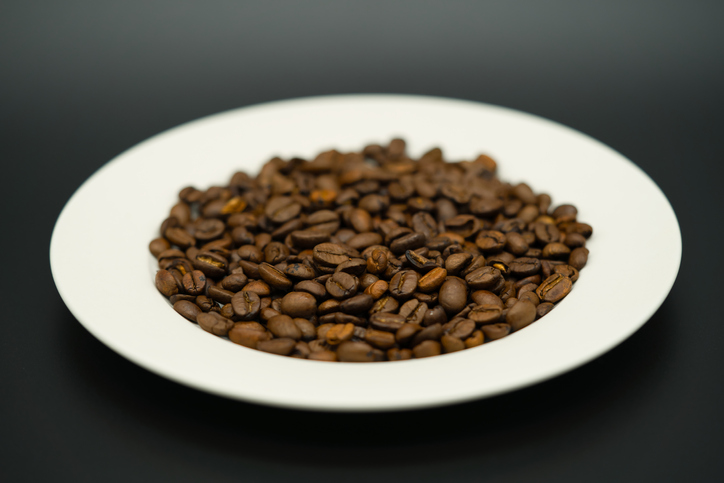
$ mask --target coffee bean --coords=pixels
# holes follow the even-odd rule
[[[179,292],[179,288],[175,279],[173,275],[167,270],[159,270],[156,274],[155,279],[155,283],[156,287],[164,296],[169,297],[178,293]]]
[[[269,340],[272,335],[263,330],[265,329],[259,330],[251,328],[241,327],[236,325],[228,331],[228,336],[231,341],[237,344],[254,349],[256,349],[259,342]]]
[[[377,300],[381,298],[388,290],[389,286],[387,282],[383,280],[377,280],[377,281],[368,286],[364,291],[365,294],[369,294],[373,299],[373,300]]]
[[[579,271],[572,266],[563,264],[561,265],[557,265],[553,267],[553,273],[558,273],[567,277],[571,279],[572,282],[576,282],[579,277]]]
[[[359,277],[364,275],[367,266],[367,262],[361,258],[352,258],[340,264],[336,267],[335,272],[342,271],[354,276]]]
[[[390,332],[379,330],[371,329],[367,329],[364,338],[366,342],[377,348],[385,350],[390,348],[396,344],[395,336]]]
[[[182,281],[184,288],[185,292],[191,295],[199,295],[205,292],[206,288],[206,277],[203,272],[198,270],[194,270],[184,275]]]
[[[261,263],[259,266],[259,274],[264,281],[272,287],[279,290],[287,290],[291,289],[293,285],[291,281],[280,271],[268,263]]]
[[[242,291],[237,293],[232,298],[231,303],[235,314],[243,320],[252,320],[258,315],[261,308],[261,301],[259,295],[253,292]]]
[[[408,250],[413,250],[424,246],[426,240],[424,235],[420,233],[414,232],[395,239],[390,245],[390,249],[394,255],[399,255],[403,254]]]
[[[489,289],[495,286],[503,277],[501,271],[493,267],[487,266],[478,269],[470,273],[465,277],[465,281],[468,285],[470,287],[476,290],[485,289]]]
[[[370,273],[377,274],[383,273],[387,269],[388,261],[388,257],[384,250],[375,249],[367,260],[367,269]]]
[[[425,340],[417,345],[412,349],[413,353],[416,358],[421,358],[435,356],[441,354],[441,344],[435,340]]]
[[[448,333],[449,335],[459,339],[466,339],[472,335],[476,328],[476,322],[471,319],[462,319],[456,323],[452,329]]]
[[[496,324],[491,324],[483,326],[481,330],[485,336],[486,339],[491,340],[497,340],[502,338],[508,335],[511,331],[511,326],[505,323],[498,323]]]
[[[419,278],[419,274],[412,270],[404,270],[406,271],[401,271],[394,275],[391,280],[389,285],[389,289],[392,296],[398,299],[404,300],[411,297],[416,290]]]
[[[511,326],[513,330],[518,330],[530,324],[535,320],[537,315],[536,308],[530,301],[524,300],[520,300],[513,305],[507,313],[505,319],[507,324]]]
[[[324,351],[311,352],[308,357],[309,360],[324,361],[332,362],[337,361],[337,353],[327,350],[322,350]]]
[[[542,223],[538,223],[535,228],[534,232],[535,232],[536,239],[540,244],[545,245],[549,243],[557,242],[560,237],[560,233],[556,226],[552,224]]]
[[[365,313],[374,305],[374,299],[371,295],[362,293],[354,296],[342,301],[340,305],[340,310],[348,314],[357,315]]]
[[[475,241],[477,246],[485,253],[493,253],[501,251],[504,247],[506,243],[506,235],[500,231],[490,230],[485,230],[479,232]]]
[[[571,250],[570,256],[568,260],[568,264],[576,270],[580,270],[585,267],[587,263],[589,251],[586,247],[578,247]]]
[[[359,281],[356,277],[344,272],[335,272],[326,282],[325,287],[328,293],[333,297],[338,299],[347,298],[353,295],[357,292]]]
[[[412,350],[404,348],[402,349],[392,348],[387,351],[386,355],[388,360],[391,361],[408,360],[412,358]]]
[[[356,341],[346,341],[341,343],[337,349],[337,359],[343,362],[373,362],[378,358],[373,347],[366,342]]]
[[[401,328],[406,322],[405,316],[399,314],[389,313],[377,313],[370,316],[369,322],[371,327],[375,329],[387,331],[391,332],[395,332]]]
[[[441,337],[441,344],[444,352],[449,353],[456,352],[465,349],[465,343],[461,339],[451,335],[446,334]]]
[[[157,238],[152,240],[149,245],[149,249],[153,256],[157,258],[163,252],[171,248],[170,243],[166,239],[162,238]]]
[[[302,332],[289,315],[278,315],[270,318],[267,322],[267,327],[274,336],[280,338],[290,338],[296,340],[300,340],[302,336]]]
[[[536,309],[538,318],[540,318],[548,314],[555,306],[553,303],[547,302],[543,302],[538,305]]]
[[[442,325],[438,324],[434,324],[424,328],[415,334],[409,344],[414,347],[424,341],[429,340],[439,340],[444,332]],[[417,325],[416,323],[411,325]]]
[[[289,338],[277,338],[279,339],[265,340],[260,340],[256,345],[256,349],[274,354],[283,355],[289,355],[293,350],[296,344],[296,340]]]
[[[336,266],[350,259],[347,249],[340,245],[332,243],[323,243],[314,247],[314,260],[318,263],[324,264],[330,266]]]
[[[571,252],[570,248],[564,244],[559,242],[552,242],[544,246],[542,253],[543,258],[554,259],[564,259],[568,257]]]
[[[315,297],[310,293],[295,291],[286,294],[281,300],[281,312],[293,318],[299,317],[304,318],[308,318],[314,315],[317,309],[317,303]]]
[[[202,310],[199,306],[192,302],[187,300],[179,300],[173,304],[173,309],[184,317],[193,322],[197,322],[197,317],[201,312],[202,314]]]
[[[226,336],[231,328],[234,326],[234,322],[223,316],[214,312],[203,313],[203,312],[197,315],[196,320],[200,327],[206,331],[219,336]]]
[[[467,316],[476,323],[480,325],[495,323],[500,320],[503,308],[499,305],[495,304],[484,304],[480,305],[476,305]]]
[[[564,276],[559,273],[554,273],[540,284],[536,292],[541,301],[547,302],[556,303],[570,293],[572,286],[572,282],[569,278]]]
[[[449,277],[442,285],[439,292],[439,302],[440,304],[448,315],[457,313],[464,308],[467,302],[468,290],[466,283],[456,277]]]
[[[508,268],[511,274],[517,277],[529,277],[539,272],[541,268],[541,262],[536,258],[521,257],[513,260],[508,264]]]
[[[466,348],[470,348],[478,346],[483,344],[484,340],[483,332],[480,330],[475,330],[473,334],[464,341],[466,346]]]

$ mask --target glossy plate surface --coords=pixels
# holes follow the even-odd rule
[[[106,346],[150,371],[200,390],[237,399],[291,408],[348,411],[400,410],[447,404],[495,395],[543,381],[577,367],[610,350],[640,328],[661,305],[675,281],[681,258],[681,235],[675,215],[665,196],[649,177],[622,155],[584,134],[539,117],[499,107],[459,100],[399,95],[349,95],[282,101],[230,111],[194,121],[152,137],[115,158],[90,177],[69,200],[56,223],[50,247],[51,268],[59,293],[75,317]],[[437,145],[449,160],[471,159],[484,152],[497,160],[501,179],[514,183],[525,181],[536,191],[551,194],[554,205],[570,202],[579,208],[579,219],[594,226],[589,261],[570,295],[542,320],[504,339],[473,349],[427,359],[389,363],[347,364],[299,360],[253,351],[207,333],[178,316],[154,287],[155,264],[147,248],[183,186],[225,185],[236,170],[254,173],[272,156],[308,158],[325,149],[358,150],[369,142],[384,143],[396,135],[407,139],[409,152],[415,157]]]

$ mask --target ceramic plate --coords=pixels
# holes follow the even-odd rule
[[[349,95],[282,101],[225,112],[171,129],[137,145],[106,164],[78,189],[61,213],[54,230],[50,250],[52,271],[60,295],[79,322],[108,347],[148,370],[193,388],[236,399],[291,408],[346,411],[400,410],[455,403],[499,394],[549,379],[592,360],[621,343],[645,323],[661,305],[673,285],[681,259],[681,235],[675,215],[663,193],[647,175],[616,151],[581,133],[545,119],[509,109],[460,100],[398,95]],[[176,314],[154,287],[155,264],[147,248],[182,187],[224,185],[238,169],[254,173],[274,155],[310,157],[325,149],[358,150],[368,143],[385,143],[397,135],[406,139],[413,157],[439,145],[448,159],[471,159],[484,152],[498,160],[500,178],[510,182],[526,181],[536,192],[549,192],[555,205],[570,202],[579,208],[579,219],[594,226],[589,261],[570,295],[543,319],[507,338],[472,349],[427,359],[375,364],[340,364],[293,359],[251,350],[205,332]]]

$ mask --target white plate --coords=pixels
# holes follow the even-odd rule
[[[673,285],[681,260],[681,235],[675,215],[665,196],[647,175],[620,154],[586,135],[539,117],[499,107],[459,100],[397,95],[349,95],[282,101],[230,111],[185,124],[149,139],[115,158],[87,180],[69,200],[55,226],[50,249],[52,271],[60,295],[76,318],[98,339],[126,358],[155,373],[203,391],[247,401],[294,408],[349,411],[393,410],[434,406],[495,395],[540,382],[580,366],[615,347],[642,326],[661,305]],[[579,219],[593,225],[589,262],[570,295],[549,315],[516,334],[471,350],[421,360],[370,364],[339,364],[292,359],[250,350],[204,332],[175,313],[154,287],[152,259],[147,247],[182,187],[192,184],[200,188],[227,183],[234,171],[241,169],[253,173],[273,155],[309,157],[325,149],[355,150],[370,142],[384,143],[396,135],[404,137],[413,156],[435,146],[442,147],[448,159],[471,159],[484,152],[498,160],[500,177],[511,182],[527,181],[535,191],[551,193],[555,205],[570,201],[579,208]]]

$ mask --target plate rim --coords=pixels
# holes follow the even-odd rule
[[[543,382],[580,367],[604,354],[620,344],[641,328],[654,314],[664,302],[674,285],[681,266],[682,244],[681,229],[672,206],[661,189],[647,173],[623,155],[587,134],[554,121],[529,113],[501,106],[454,98],[398,94],[345,94],[328,96],[316,96],[272,101],[224,111],[187,122],[156,134],[136,144],[102,165],[78,187],[65,204],[54,225],[49,250],[51,270],[56,287],[64,302],[73,315],[85,328],[105,345],[132,362],[163,377],[199,390],[225,397],[273,406],[298,409],[334,411],[380,411],[417,409],[465,402],[513,391]],[[483,108],[527,118],[582,137],[600,147],[604,148],[621,160],[625,161],[641,175],[661,195],[673,219],[678,237],[673,241],[679,253],[675,258],[675,266],[670,269],[670,280],[666,283],[668,290],[661,292],[641,322],[632,324],[623,332],[615,343],[599,347],[597,351],[590,351],[588,355],[556,371],[550,371],[543,377],[510,385],[501,389],[480,394],[473,392],[462,396],[434,398],[413,403],[398,404],[381,402],[372,406],[366,403],[362,406],[331,404],[327,406],[291,400],[281,400],[275,397],[267,398],[246,394],[231,393],[170,374],[128,355],[128,351],[118,341],[108,340],[96,326],[83,320],[74,304],[67,301],[71,297],[59,281],[63,277],[58,273],[57,254],[59,249],[58,228],[73,206],[73,202],[86,186],[90,185],[109,169],[135,153],[167,136],[172,136],[210,121],[220,121],[243,112],[250,115],[257,111],[272,107],[297,106],[309,103],[332,103],[353,101],[361,99],[375,99],[387,102],[398,100],[462,105],[477,108]],[[422,361],[409,361],[414,364]]]

